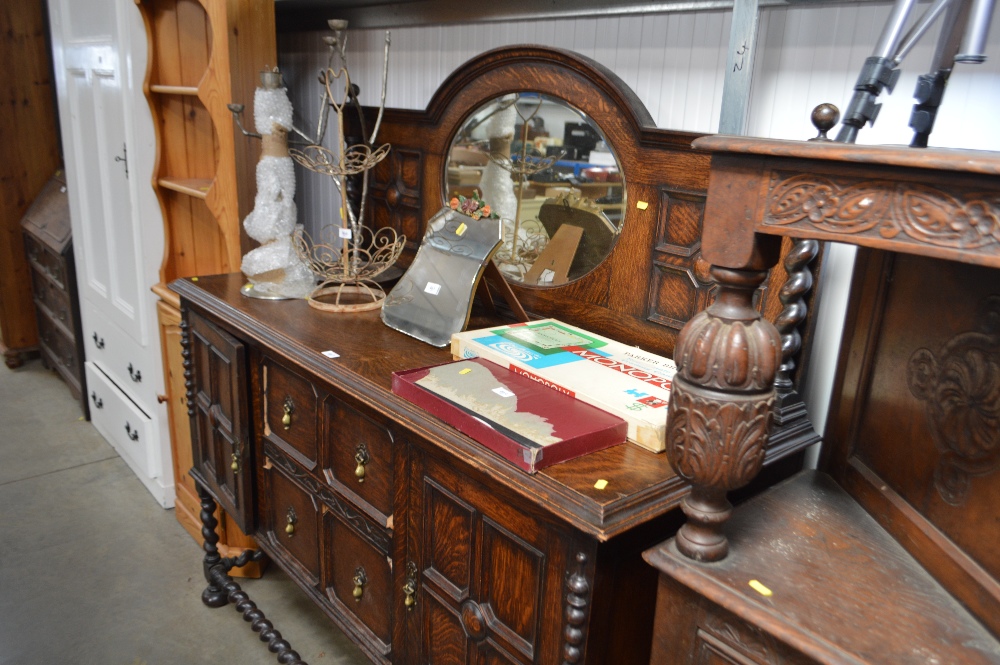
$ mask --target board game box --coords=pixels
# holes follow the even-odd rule
[[[474,358],[434,366],[392,373],[392,391],[430,412],[529,473],[582,455],[625,442],[627,425],[624,420],[486,360]]]
[[[454,358],[481,357],[622,418],[628,423],[628,440],[654,452],[665,450],[667,406],[676,366],[672,360],[600,336],[553,319],[544,320],[457,333],[452,336],[451,351]]]

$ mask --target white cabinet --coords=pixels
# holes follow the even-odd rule
[[[156,321],[155,297],[149,288],[158,281],[158,270],[163,253],[162,217],[150,182],[155,156],[155,132],[142,88],[147,58],[146,32],[139,10],[131,0],[48,0],[57,91],[78,277],[88,380],[103,402],[103,409],[92,406],[93,422],[162,506],[173,507],[174,489],[166,411],[157,397],[165,392]]]

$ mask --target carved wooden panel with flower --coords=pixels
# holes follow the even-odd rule
[[[935,445],[942,455],[934,472],[935,487],[946,502],[954,506],[961,506],[967,498],[971,476],[985,476],[1000,469],[1000,295],[987,298],[981,306],[978,319],[979,330],[960,334],[952,338],[937,354],[926,348],[920,348],[911,355],[906,376],[911,393],[925,404],[925,411]]]
[[[852,236],[855,242],[864,237],[992,255],[1000,254],[1000,194],[983,192],[969,187],[948,187],[946,191],[933,186],[909,182],[784,172],[775,170],[771,173],[762,222],[767,227],[801,227],[841,236]]]

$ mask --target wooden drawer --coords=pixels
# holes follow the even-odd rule
[[[392,577],[392,563],[388,555],[367,541],[341,516],[327,510],[324,515],[323,526],[326,585],[325,592],[332,605],[342,614],[347,622],[383,655],[389,655],[392,631],[391,616],[395,590]]]
[[[268,358],[263,358],[262,374],[264,390],[264,433],[304,465],[311,470],[315,468],[318,457],[319,424],[318,419],[318,392],[311,382]]]
[[[156,387],[154,383],[156,374],[151,366],[150,354],[84,299],[81,310],[83,333],[83,343],[88,361],[98,364],[103,372],[110,378],[134,401],[145,411],[151,412],[157,403]]]
[[[324,472],[328,483],[350,499],[383,526],[388,526],[393,506],[393,472],[394,438],[390,430],[370,419],[343,401],[331,396],[324,401],[325,421]]]
[[[61,374],[76,390],[75,394],[79,394],[81,383],[80,368],[75,341],[69,332],[50,318],[47,312],[43,310],[38,315],[39,336],[43,353],[47,362]]]
[[[308,586],[318,587],[320,579],[319,530],[320,512],[317,500],[275,465],[266,460],[263,472],[264,496],[268,497],[267,505],[263,509],[263,528],[266,539],[276,551],[275,555],[286,562]]]
[[[91,396],[91,417],[94,425],[129,465],[134,470],[146,477],[158,477],[161,472],[155,439],[151,420],[93,363],[88,361],[85,365],[87,383]]]
[[[70,334],[73,326],[73,315],[69,296],[66,290],[55,282],[44,275],[37,266],[32,266],[32,280],[35,303]]]
[[[30,235],[25,235],[26,252],[32,267],[50,278],[62,288],[65,288],[67,283],[63,258]]]

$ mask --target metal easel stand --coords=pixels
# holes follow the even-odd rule
[[[929,73],[919,76],[914,96],[917,102],[913,109],[909,125],[915,132],[910,147],[926,147],[951,72],[956,62],[976,64],[984,62],[986,57],[984,52],[995,0],[936,0],[907,32],[903,33],[917,0],[896,0],[873,54],[864,63],[836,140],[845,143],[854,143],[861,128],[867,123],[873,125],[881,107],[875,100],[883,90],[893,91],[900,74],[898,66],[936,20],[943,15],[943,24]]]

